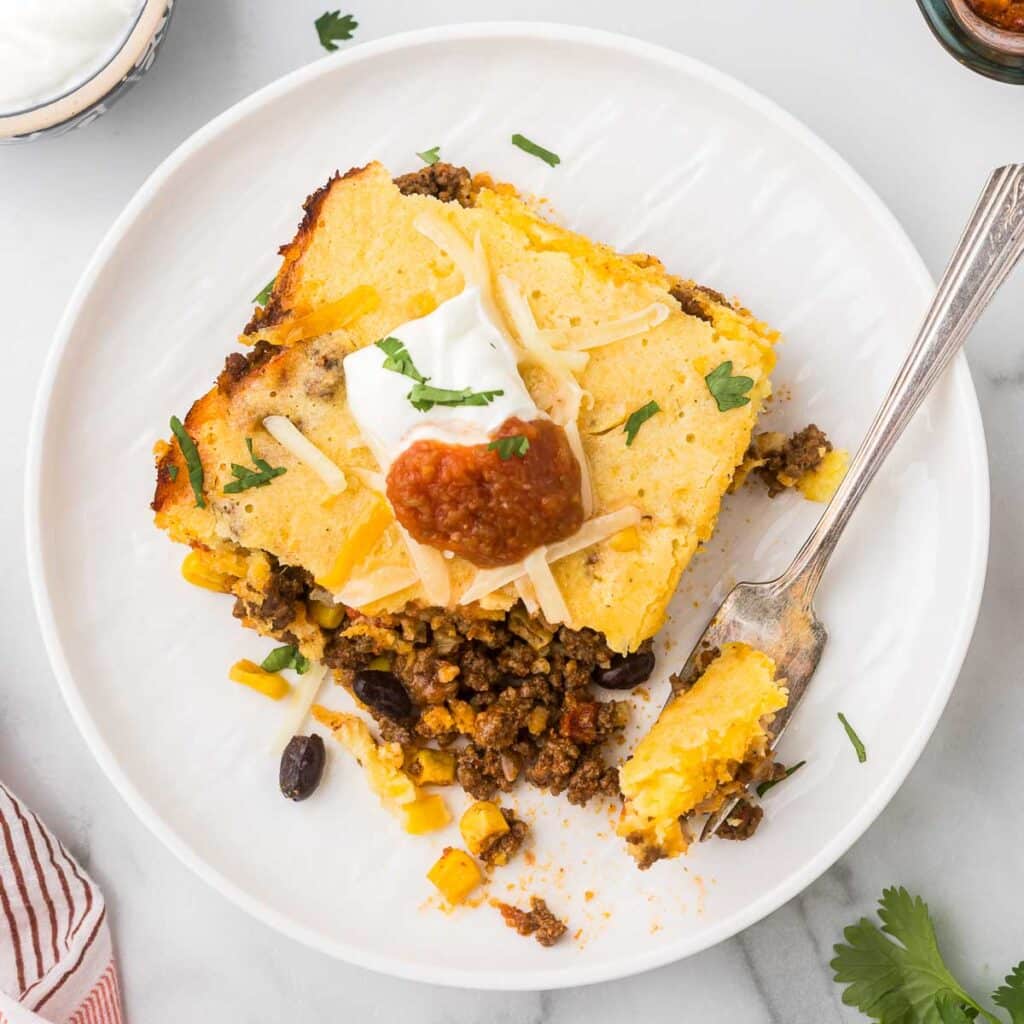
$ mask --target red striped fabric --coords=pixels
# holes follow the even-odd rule
[[[0,784],[0,1024],[122,1024],[121,998],[104,901],[94,883],[41,821],[5,787]]]

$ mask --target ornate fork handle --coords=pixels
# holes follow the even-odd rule
[[[1024,251],[1024,164],[1011,164],[993,171],[943,275],[934,298],[905,361],[854,458],[846,476],[812,532],[785,573],[776,582],[779,590],[791,588],[808,607],[829,559],[849,519],[874,476],[917,409],[958,350],[980,314]]]

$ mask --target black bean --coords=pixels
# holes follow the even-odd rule
[[[408,723],[414,716],[413,703],[407,691],[394,674],[385,670],[362,669],[355,673],[353,688],[355,695],[372,710],[395,722]]]
[[[309,797],[317,788],[321,780],[325,763],[325,748],[322,738],[318,735],[314,734],[309,736],[296,735],[289,742],[282,754],[279,773],[279,783],[282,793],[291,800],[300,801]]]
[[[614,655],[608,668],[596,670],[594,681],[603,688],[617,690],[631,689],[647,680],[652,673],[655,665],[655,655],[650,649],[636,651],[626,655]]]

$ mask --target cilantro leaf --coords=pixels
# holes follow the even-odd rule
[[[375,341],[376,347],[380,348],[387,356],[383,364],[384,368],[406,376],[421,384],[425,384],[428,379],[420,374],[415,365],[403,342],[396,337],[391,336]]]
[[[845,985],[842,1002],[859,1009],[873,1020],[886,1024],[946,1024],[982,1013],[990,1021],[999,1024],[976,1003],[949,972],[941,956],[927,905],[901,888],[886,888],[880,901],[881,930],[866,917],[844,930],[845,944],[834,945],[835,957],[831,963],[836,982]]]
[[[754,380],[746,376],[732,376],[733,362],[728,359],[705,376],[706,385],[715,400],[720,413],[749,404],[750,399],[744,395],[754,386]]]
[[[858,761],[863,764],[867,759],[867,754],[865,746],[843,713],[839,712],[837,716],[843,727],[856,753]]]
[[[253,470],[241,465],[232,463],[230,468],[235,479],[224,486],[223,492],[229,494],[236,494],[253,487],[260,487],[268,485],[275,478],[283,474],[287,471],[285,467],[272,467],[263,459],[255,455],[251,438],[246,438],[245,442],[254,465],[257,469]]]
[[[415,384],[407,396],[411,404],[421,412],[428,411],[436,405],[451,407],[462,406],[481,406],[490,404],[495,398],[504,394],[503,390],[477,392],[469,388],[456,390],[434,387],[424,382]]]
[[[167,473],[168,479],[172,482],[176,481],[178,474],[179,470],[177,465],[172,464],[167,467]]]
[[[351,39],[358,23],[351,14],[341,16],[339,10],[324,12],[314,23],[321,45],[328,51],[338,50],[337,41]]]
[[[514,456],[521,458],[525,456],[530,447],[529,439],[523,435],[510,435],[492,441],[487,445],[488,450],[493,450],[497,452],[501,460],[505,461]]]
[[[661,409],[657,402],[652,400],[633,412],[626,421],[624,428],[626,435],[626,447],[631,446],[637,435],[641,426]]]
[[[300,653],[295,645],[285,645],[276,648],[270,652],[262,662],[260,667],[269,672],[277,672],[285,669],[292,668],[300,675],[304,674],[310,669],[310,660]]]
[[[204,477],[204,472],[202,464],[196,445],[185,429],[182,423],[176,416],[172,416],[170,420],[171,429],[177,439],[187,467],[190,482],[195,498],[196,507],[206,508],[206,503],[203,495]]]
[[[253,303],[262,307],[265,307],[272,293],[276,280],[276,274],[252,300]]]
[[[524,151],[539,158],[552,167],[557,166],[561,161],[559,156],[551,151],[535,143],[518,133],[511,135],[511,143]]]
[[[440,160],[439,145],[416,154],[425,164],[430,165],[436,164]]]
[[[807,763],[805,761],[801,761],[786,769],[784,773],[779,779],[769,780],[757,785],[756,790],[758,797],[763,797],[768,791],[787,779]]]
[[[1005,1010],[1009,1011],[1012,1024],[1024,1024],[1024,961],[1021,961],[1007,976],[1003,985],[994,992],[992,998],[994,1003]]]

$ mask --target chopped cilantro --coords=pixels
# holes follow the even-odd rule
[[[503,462],[514,456],[524,458],[530,447],[529,439],[523,435],[511,435],[494,440],[488,444],[488,450],[495,450]]]
[[[341,15],[339,10],[324,12],[314,23],[321,45],[328,51],[338,50],[337,41],[351,39],[358,23],[351,14]]]
[[[865,746],[842,712],[839,712],[837,716],[839,720],[842,724],[847,735],[856,752],[857,758],[860,763],[864,763],[867,759],[867,754]]]
[[[425,384],[428,378],[423,377],[416,368],[410,355],[401,340],[392,336],[375,341],[376,347],[380,348],[387,356],[383,364],[384,368],[408,377],[421,384]]]
[[[624,428],[626,435],[626,446],[631,446],[637,435],[642,424],[661,410],[657,402],[652,400],[632,413],[626,421]]]
[[[276,282],[276,275],[264,287],[251,301],[261,307],[266,305],[270,297]]]
[[[801,761],[786,769],[784,773],[779,779],[769,780],[757,785],[756,790],[758,797],[763,797],[769,790],[773,788],[781,782],[784,781],[806,764],[806,761]]]
[[[202,508],[207,506],[203,495],[204,473],[202,463],[196,445],[185,429],[182,423],[176,416],[172,416],[170,422],[171,429],[177,439],[187,467],[189,478],[195,498],[196,506]]]
[[[295,645],[285,645],[276,648],[270,652],[262,662],[260,667],[269,672],[277,672],[284,669],[293,668],[300,675],[304,674],[310,669],[310,660],[300,653]]]
[[[179,470],[177,465],[172,464],[167,467],[167,473],[168,479],[172,482],[176,481],[178,474]]]
[[[430,165],[436,164],[440,160],[439,145],[416,154],[425,164]]]
[[[558,155],[535,143],[518,133],[511,136],[511,143],[524,151],[539,158],[553,168],[561,162]]]
[[[478,392],[468,388],[456,390],[434,387],[426,383],[416,383],[407,396],[411,404],[421,412],[428,411],[436,405],[452,407],[461,406],[482,406],[490,404],[495,398],[504,394],[503,389]]]
[[[225,485],[223,489],[224,493],[235,494],[253,487],[260,487],[268,485],[275,478],[287,472],[285,467],[272,467],[263,459],[255,456],[251,438],[246,438],[246,445],[256,470],[232,463],[231,470],[235,479]]]
[[[845,942],[834,945],[835,957],[831,962],[835,981],[844,987],[843,1004],[855,1007],[879,1024],[966,1024],[977,1019],[993,1024],[1002,1024],[1001,1019],[989,1012],[964,989],[943,960],[928,906],[920,897],[912,897],[905,888],[886,888],[878,905],[881,928],[865,917],[843,931]],[[1009,1013],[1011,1024],[1024,1024],[1024,963],[1019,963],[992,996],[992,1002]]]
[[[749,404],[750,400],[746,395],[754,385],[754,379],[744,376],[732,376],[733,362],[729,360],[722,363],[704,378],[708,388],[715,400],[720,413]]]

